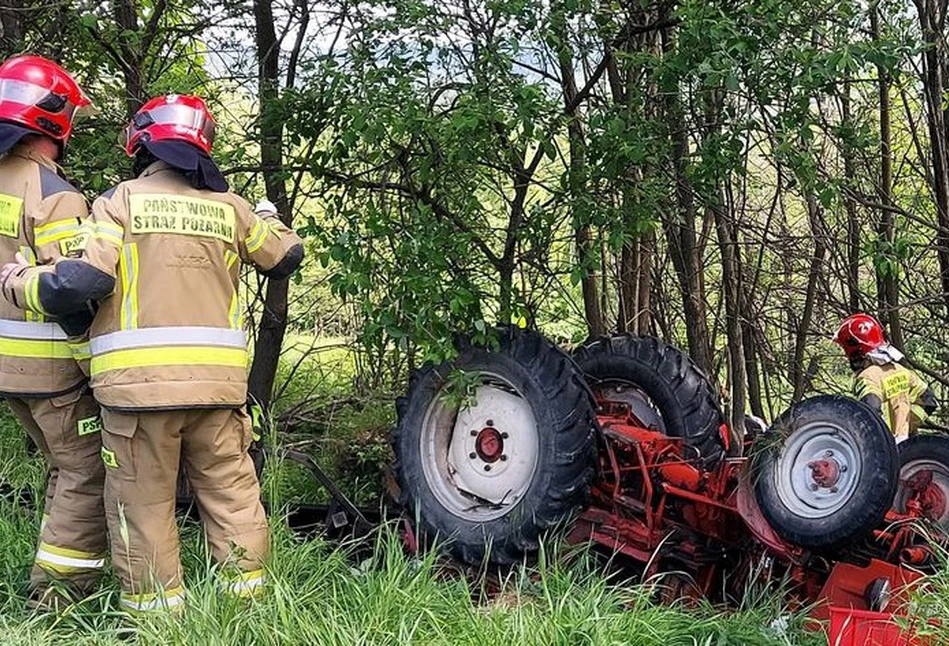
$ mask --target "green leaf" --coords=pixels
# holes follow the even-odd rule
[[[542,142],[542,146],[546,157],[552,161],[557,159],[557,148],[553,141],[548,139]]]

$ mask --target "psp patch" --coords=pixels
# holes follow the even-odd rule
[[[236,215],[233,206],[222,202],[192,197],[185,197],[169,194],[134,194],[129,197],[131,228],[132,234],[144,234],[163,233],[215,238],[227,242],[232,242],[235,238],[235,229]]]
[[[60,250],[63,256],[70,257],[76,257],[82,254],[86,247],[89,237],[88,232],[84,232],[60,241]]]
[[[103,462],[107,467],[114,468],[118,468],[118,462],[116,456],[114,452],[102,446],[101,451],[101,455]]]
[[[78,436],[84,436],[96,433],[99,433],[104,429],[100,418],[98,416],[78,420]]]
[[[23,207],[23,200],[17,197],[5,194],[0,194],[0,235],[15,238],[19,237],[19,229],[20,219]]]

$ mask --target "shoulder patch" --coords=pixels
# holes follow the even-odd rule
[[[62,192],[71,192],[78,193],[79,191],[67,181],[45,166],[40,166],[41,192],[43,199]]]

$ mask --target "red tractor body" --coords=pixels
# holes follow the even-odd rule
[[[671,598],[694,597],[717,599],[728,593],[736,595],[762,578],[786,577],[792,594],[802,605],[813,605],[812,616],[820,620],[834,619],[830,626],[832,635],[856,639],[839,643],[870,644],[921,643],[892,621],[893,613],[878,610],[900,609],[908,599],[909,587],[923,575],[913,568],[932,562],[933,554],[917,532],[915,521],[924,519],[923,509],[940,491],[921,486],[907,505],[908,513],[887,512],[885,526],[842,560],[833,561],[810,553],[781,539],[762,516],[752,487],[751,458],[728,457],[707,468],[691,458],[683,441],[643,427],[623,403],[598,401],[597,416],[602,435],[598,475],[592,488],[590,505],[579,516],[567,539],[575,543],[594,542],[612,553],[621,554],[642,563],[646,580],[667,571],[677,573],[669,589]],[[874,604],[870,591],[875,582],[885,581],[891,591],[888,602]],[[815,480],[834,468],[833,463],[815,468]],[[727,443],[728,429],[721,427],[722,436]],[[753,447],[748,441],[745,454]]]
[[[783,586],[792,608],[809,608],[817,626],[828,626],[834,643],[871,644],[922,643],[892,621],[892,613],[904,613],[911,587],[936,560],[929,542],[949,531],[949,437],[913,437],[898,447],[880,415],[862,403],[837,395],[819,395],[794,404],[768,428],[763,422],[749,423],[741,434],[727,427],[713,384],[684,353],[655,338],[624,336],[592,340],[569,356],[535,332],[502,328],[495,348],[463,344],[455,360],[420,370],[398,403],[399,423],[393,437],[400,499],[421,538],[447,539],[442,546],[465,564],[511,565],[531,556],[547,529],[570,521],[569,541],[600,546],[607,552],[639,563],[645,581],[659,581],[658,590],[669,600],[705,597],[714,602],[739,603],[754,587]],[[464,397],[455,390],[457,372],[466,373]]]

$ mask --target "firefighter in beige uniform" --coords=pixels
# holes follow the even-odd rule
[[[876,319],[866,314],[858,313],[844,319],[832,340],[843,348],[854,372],[854,396],[882,415],[884,420],[898,443],[917,433],[920,426],[936,408],[936,400],[933,391],[915,372],[901,364],[903,354],[887,342],[881,325]]]
[[[268,531],[253,465],[248,453],[253,427],[243,407],[246,401],[248,353],[238,294],[240,262],[247,262],[272,279],[286,278],[303,260],[302,241],[277,219],[272,207],[259,216],[243,199],[227,191],[227,184],[209,156],[214,124],[201,98],[172,95],[151,100],[137,113],[127,131],[127,152],[134,156],[137,176],[94,201],[90,237],[81,260],[62,260],[54,268],[15,268],[7,279],[4,291],[19,299],[32,291],[44,309],[69,314],[91,300],[101,302],[90,332],[92,387],[103,408],[103,459],[107,467],[105,500],[114,566],[121,582],[123,607],[140,611],[178,606],[184,597],[174,514],[176,477],[181,459],[194,492],[214,558],[224,565],[230,591],[244,596],[260,588],[264,580],[263,561],[269,550]]]
[[[78,311],[57,324],[40,311],[23,311],[23,299],[14,304],[0,302],[0,393],[48,462],[49,474],[41,535],[31,576],[32,600],[41,603],[57,604],[62,591],[71,597],[88,595],[100,576],[107,545],[102,493],[104,470],[98,457],[100,445],[98,408],[88,389],[87,381],[75,359],[63,328],[87,328],[93,313]],[[87,216],[87,205],[82,195],[60,176],[57,160],[71,132],[73,113],[88,103],[75,81],[58,65],[41,57],[23,56],[7,60],[0,68],[0,194],[0,258],[9,263],[18,254],[30,264],[46,265],[76,250],[80,224]],[[61,581],[65,586],[49,586],[51,579]]]

